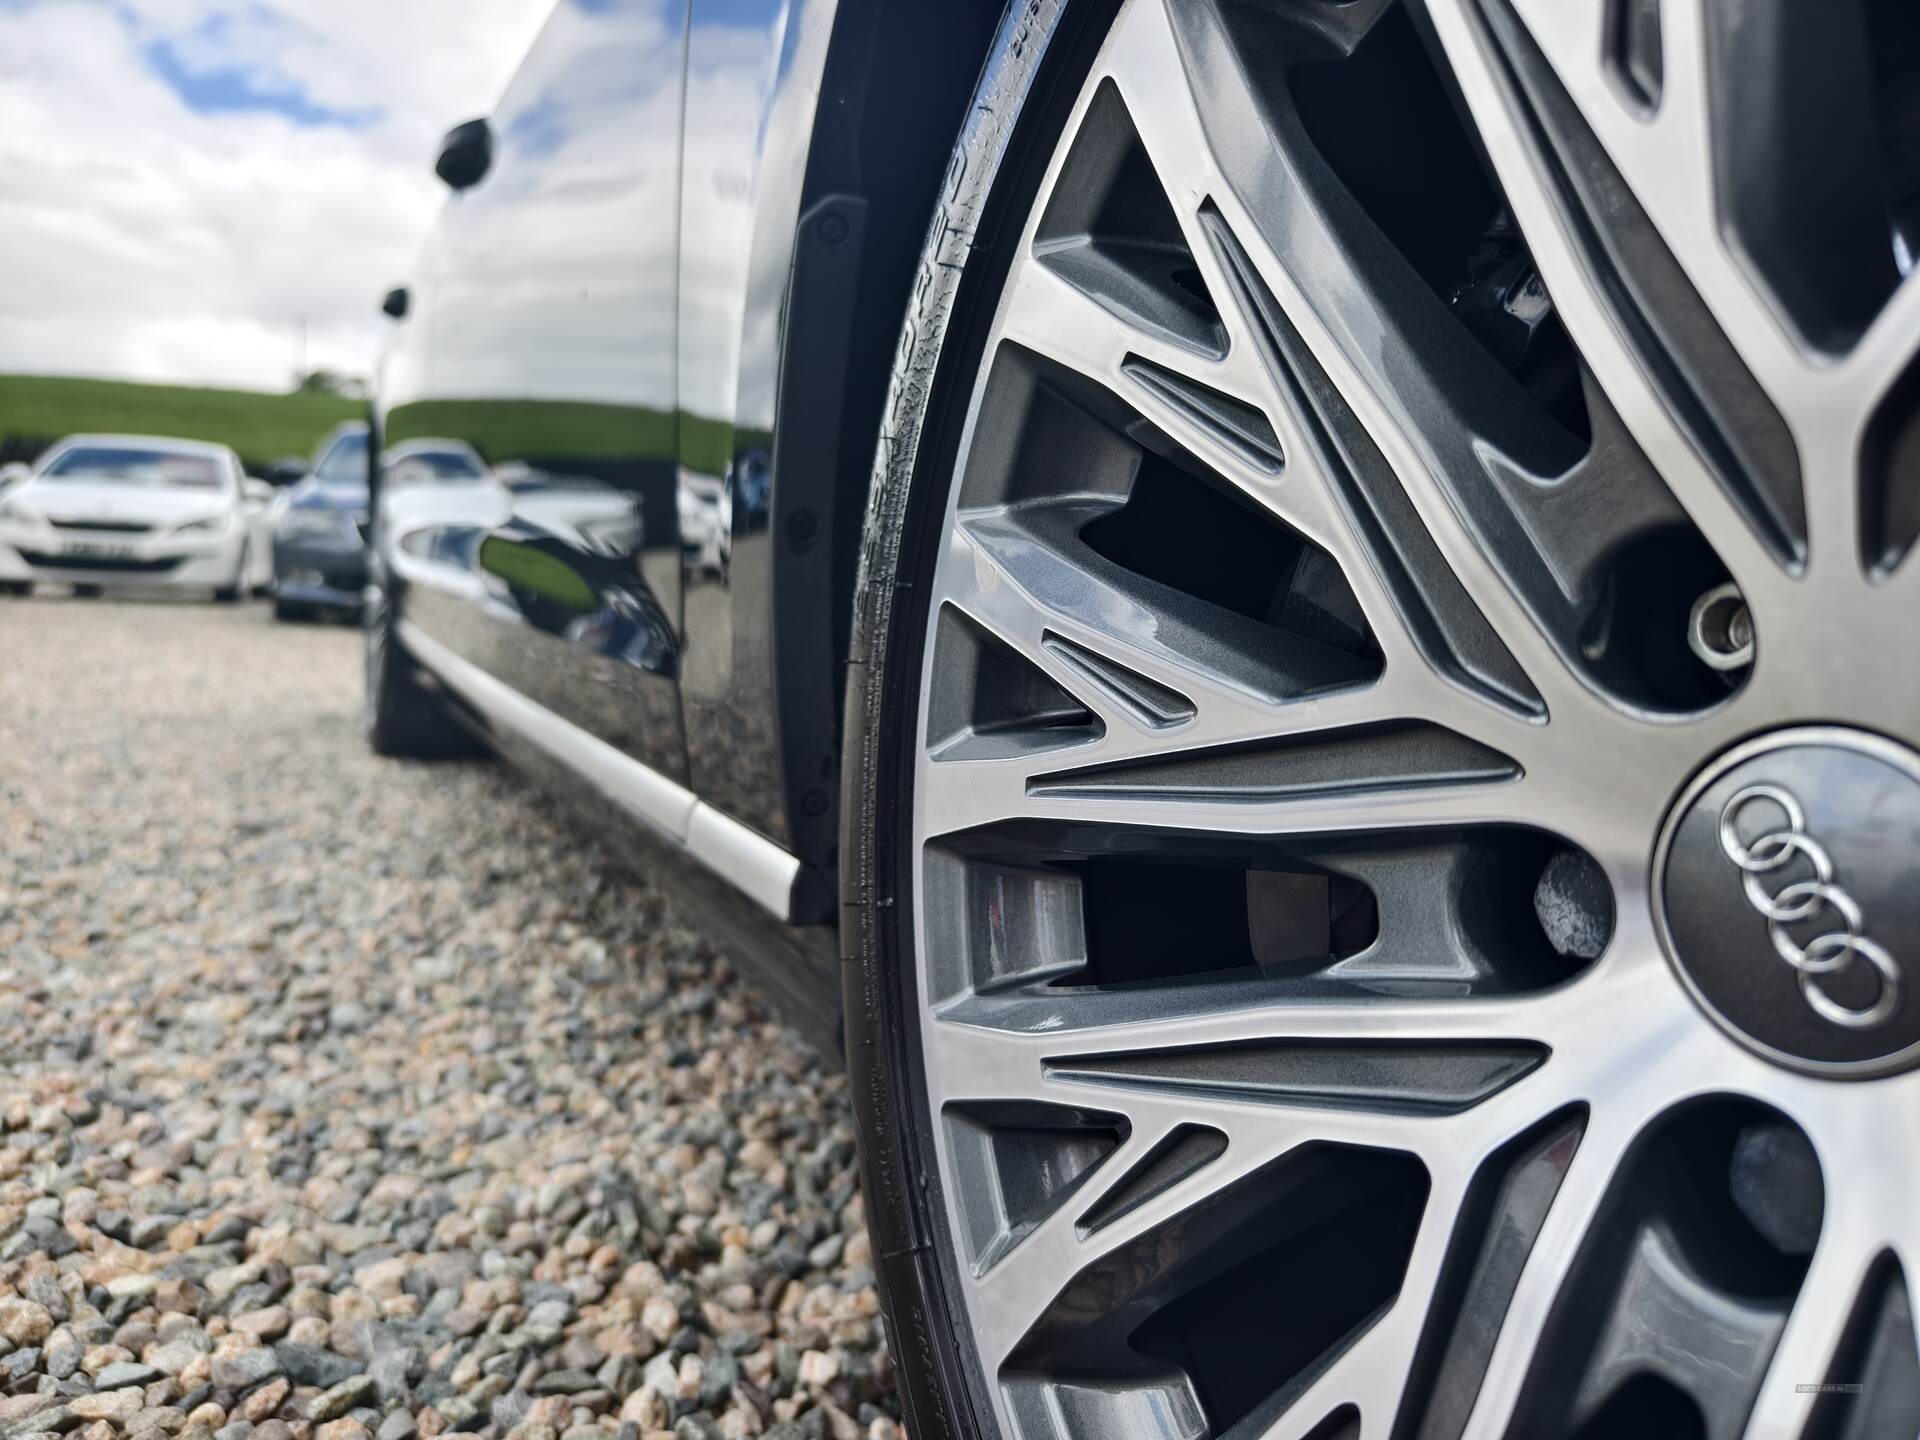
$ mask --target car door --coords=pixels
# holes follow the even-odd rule
[[[682,697],[693,788],[705,801],[785,848],[793,848],[782,779],[772,652],[771,459],[786,303],[816,107],[836,9],[831,0],[690,0],[686,94],[686,140],[680,211],[678,502],[686,560]]]
[[[678,704],[680,547],[675,498],[675,279],[686,0],[562,0],[489,121],[491,159],[480,178],[449,200],[402,326],[413,332],[394,346],[383,380],[385,446],[439,439],[472,447],[486,463],[486,474],[382,486],[381,504],[408,621],[431,639],[581,730],[684,786],[686,767]]]

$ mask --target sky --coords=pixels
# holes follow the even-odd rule
[[[285,390],[302,364],[370,376],[387,322],[377,313],[381,294],[406,280],[447,194],[431,171],[440,137],[455,123],[491,112],[553,6],[553,0],[0,0],[0,372],[60,373]]]

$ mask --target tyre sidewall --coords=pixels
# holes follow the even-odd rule
[[[868,1221],[909,1432],[919,1440],[995,1435],[988,1389],[967,1332],[950,1249],[934,1243],[947,1225],[927,1100],[921,1083],[920,1027],[911,919],[912,781],[917,748],[918,690],[927,618],[924,579],[932,572],[964,418],[1010,258],[1006,243],[1022,234],[1033,197],[1118,0],[1016,0],[1002,24],[952,160],[912,291],[877,450],[856,589],[844,728],[840,927],[847,1058],[861,1151]]]

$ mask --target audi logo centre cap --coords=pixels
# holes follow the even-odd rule
[[[1790,1068],[1841,1078],[1869,1078],[1920,1063],[1920,812],[1920,756],[1879,737],[1836,727],[1783,731],[1737,747],[1698,777],[1675,805],[1654,861],[1655,909],[1671,962],[1706,1013],[1743,1043]]]

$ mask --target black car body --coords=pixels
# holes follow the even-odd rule
[[[276,615],[282,619],[323,614],[358,615],[368,577],[366,535],[369,501],[368,426],[350,423],[337,428],[321,445],[310,473],[287,490],[273,511],[274,598]]]
[[[616,807],[620,833],[693,864],[693,879],[731,897],[720,916],[817,1035],[839,1028],[834,931],[841,686],[862,509],[893,348],[940,172],[1002,9],[997,2],[902,7],[861,0],[699,0],[687,7],[653,0],[563,1],[492,116],[485,175],[449,204],[412,280],[377,386],[377,443],[389,453],[428,437],[468,443],[493,468],[494,482],[384,495],[383,504],[433,512],[403,544],[394,586],[397,609],[425,641],[507,685],[644,773],[665,824],[634,823],[633,807]]]

